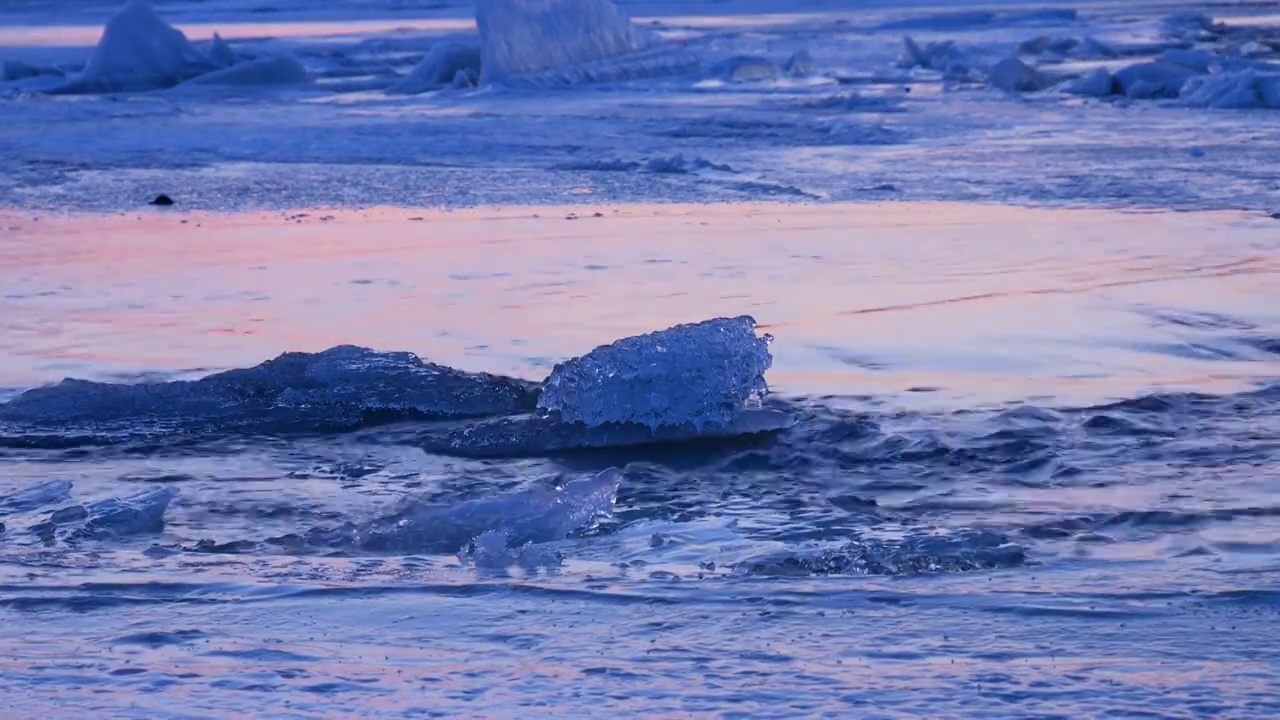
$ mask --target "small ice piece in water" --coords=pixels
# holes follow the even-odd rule
[[[609,512],[613,507],[623,475],[617,468],[609,468],[592,477],[571,481],[558,488],[538,486],[526,490],[447,505],[426,505],[410,502],[395,513],[372,522],[356,531],[355,542],[362,549],[370,551],[411,553],[418,552],[457,552],[482,536],[488,544],[501,537],[505,547],[514,548],[529,544],[562,540],[572,533],[587,527],[599,516]]]
[[[125,498],[112,498],[91,504],[86,507],[87,515],[84,526],[78,534],[85,537],[106,538],[160,532],[164,525],[164,513],[178,492],[174,487],[163,487],[158,489]]]
[[[724,80],[731,82],[751,82],[775,79],[781,75],[781,71],[776,64],[766,58],[755,56],[734,56],[716,64],[712,69],[712,74]]]
[[[208,54],[210,59],[217,64],[224,66],[230,66],[235,64],[239,61],[238,57],[225,40],[216,32],[212,36],[211,46]]]
[[[0,512],[6,513],[25,512],[68,499],[73,483],[64,479],[35,482],[8,495],[0,496]]]
[[[297,59],[289,55],[279,55],[242,62],[191,79],[184,85],[257,86],[280,86],[305,84],[311,81],[310,75]]]
[[[770,336],[756,337],[755,320],[747,315],[734,318],[720,318],[627,338],[597,348],[586,355],[557,364],[545,382],[538,404],[539,409],[566,422],[580,422],[592,427],[612,423],[634,423],[652,428],[689,425],[699,430],[708,425],[726,426],[751,402],[768,393],[764,375],[773,362],[769,350]]]
[[[469,80],[473,77],[478,78],[481,71],[481,51],[479,47],[455,42],[446,41],[437,43],[431,47],[423,58],[407,76],[390,86],[385,92],[392,94],[417,94],[446,87],[452,85],[457,86],[459,76]],[[473,86],[475,81],[470,81],[465,87]]]
[[[1044,75],[1015,58],[1006,58],[996,63],[988,72],[988,81],[991,85],[1008,93],[1029,92],[1039,91],[1048,87],[1051,83]]]
[[[482,41],[482,78],[485,82],[540,86],[572,85],[580,83],[627,80],[686,72],[697,66],[697,58],[680,46],[666,43],[654,33],[636,26],[609,0],[480,0],[477,6],[476,21]]]
[[[1072,81],[1065,86],[1064,91],[1073,94],[1091,97],[1107,97],[1113,94],[1114,88],[1114,81],[1110,73],[1105,68],[1095,68],[1083,76]]]
[[[63,86],[53,89],[51,93],[74,94],[148,91],[172,87],[199,75],[218,69],[218,65],[195,49],[182,32],[164,22],[147,0],[129,0],[119,12],[107,22],[103,35],[82,72]]]

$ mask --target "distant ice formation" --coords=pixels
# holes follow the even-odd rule
[[[697,58],[682,47],[666,43],[653,33],[636,26],[610,0],[479,0],[476,17],[481,39],[482,77],[485,82],[517,85],[552,86],[574,85],[579,83],[629,80],[690,71],[698,65]]]
[[[212,38],[210,49],[208,55],[211,60],[216,63],[223,66],[230,66],[235,64],[240,60],[227,42],[215,31]]]
[[[286,55],[259,58],[241,62],[195,77],[184,84],[189,85],[259,86],[301,85],[310,82],[310,75],[296,58]]]
[[[129,0],[119,12],[107,22],[103,35],[83,71],[64,85],[50,92],[67,94],[133,92],[169,88],[199,75],[218,69],[218,65],[194,48],[182,32],[164,22],[147,0]]]
[[[1041,73],[1015,58],[1007,58],[998,62],[988,70],[988,83],[997,88],[1009,93],[1041,91],[1053,83]]]
[[[389,87],[386,92],[393,94],[417,94],[446,87],[454,86],[459,74],[466,78],[468,85],[475,85],[479,80],[481,72],[481,51],[479,47],[455,42],[440,42],[432,46],[423,58],[408,75]]]
[[[545,382],[538,404],[540,410],[566,422],[597,426],[609,423],[632,423],[652,428],[689,425],[698,430],[708,425],[727,426],[751,401],[760,399],[767,391],[764,375],[773,361],[768,348],[771,336],[756,337],[754,318],[743,316],[682,325],[644,335],[625,338],[600,347],[583,356],[558,364]]]

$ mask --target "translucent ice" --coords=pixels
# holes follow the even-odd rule
[[[112,498],[86,506],[87,518],[81,534],[93,537],[111,537],[159,532],[163,528],[165,511],[178,492],[174,487],[164,487],[125,498]]]
[[[365,550],[385,552],[456,552],[480,538],[487,547],[501,537],[506,547],[518,547],[531,543],[541,543],[564,539],[571,533],[587,526],[598,516],[609,511],[614,504],[622,475],[618,469],[610,468],[592,477],[572,481],[558,488],[539,487],[448,505],[425,505],[415,501],[408,503],[395,513],[358,528],[355,533],[355,544]]]
[[[644,335],[622,339],[557,365],[544,384],[538,408],[563,420],[597,427],[609,423],[633,423],[651,428],[690,425],[696,430],[708,425],[728,426],[750,401],[757,400],[768,390],[764,377],[772,362],[768,336],[756,337],[754,318],[743,316],[682,325]]]
[[[12,493],[0,497],[0,513],[19,512],[29,511],[67,499],[73,484],[67,480],[52,480],[34,483],[26,486]]]
[[[146,0],[130,0],[106,25],[101,39],[88,60],[83,72],[53,92],[64,93],[99,93],[144,91],[167,88],[218,68],[217,64],[194,48],[182,32],[164,22]]]
[[[636,26],[609,0],[480,0],[477,7],[477,23],[482,41],[482,76],[484,81],[522,85],[548,86],[635,79],[688,71],[697,66],[697,58],[679,46],[668,44],[651,32]]]

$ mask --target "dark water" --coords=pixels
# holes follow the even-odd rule
[[[439,451],[437,437],[467,420],[430,418],[380,400],[372,413],[328,413],[341,427],[299,423],[297,413],[215,415],[198,403],[161,418],[106,413],[75,385],[56,422],[13,403],[0,410],[0,706],[9,714],[175,717],[372,715],[691,716],[1269,717],[1280,711],[1280,384],[1274,237],[1234,221],[1198,216],[1074,216],[1073,244],[1051,238],[1046,215],[931,218],[968,243],[927,263],[909,258],[893,219],[851,236],[852,214],[837,208],[820,217],[789,214],[827,234],[784,227],[745,237],[705,229],[705,244],[670,263],[626,262],[628,247],[512,240],[500,285],[457,295],[454,324],[388,306],[430,307],[437,274],[459,273],[448,248],[483,222],[433,225],[435,265],[417,264],[415,230],[403,230],[396,253],[354,260],[317,225],[307,237],[315,253],[288,261],[297,284],[261,288],[249,268],[281,262],[297,245],[274,245],[206,265],[169,304],[142,302],[177,282],[163,251],[120,254],[112,281],[89,281],[69,260],[6,261],[12,293],[2,362],[14,392],[69,366],[82,376],[137,381],[207,375],[205,324],[239,327],[220,314],[241,312],[232,294],[262,292],[261,317],[299,320],[294,333],[412,350],[457,367],[539,377],[535,355],[569,356],[616,325],[606,319],[626,309],[643,330],[745,304],[778,337],[768,409],[796,421],[778,434],[635,448],[474,460]],[[555,309],[580,308],[571,332],[528,305],[522,333],[491,301],[573,252],[572,265],[608,264],[630,304],[603,290],[594,302],[548,296]],[[419,341],[441,326],[482,336],[530,338],[489,363],[468,363],[472,339]],[[717,298],[686,297],[685,318],[665,307],[656,286],[708,293]],[[814,280],[783,282],[800,254],[816,255]],[[348,410],[362,377],[339,374],[336,406]],[[60,311],[65,320],[41,339],[17,333]],[[246,367],[268,357],[248,334],[235,364]],[[575,291],[601,270],[564,270],[557,280]],[[330,274],[345,264],[374,284],[336,284]],[[608,226],[620,235],[653,229],[639,220]],[[683,274],[720,273],[702,286],[682,281]],[[84,321],[93,315],[118,321],[107,330]],[[399,327],[408,341],[376,343]],[[156,327],[155,318],[186,318],[176,327]],[[70,240],[49,230],[46,248]],[[934,231],[919,241],[949,247]]]

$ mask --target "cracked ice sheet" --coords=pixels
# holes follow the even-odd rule
[[[182,207],[217,211],[385,205],[405,207],[675,201],[942,199],[1040,205],[1267,209],[1275,190],[1263,169],[1280,159],[1280,139],[1265,130],[1273,116],[1216,114],[1209,134],[1203,112],[1153,105],[1118,108],[1050,93],[1016,100],[982,90],[954,89],[894,68],[901,32],[868,30],[893,20],[955,12],[957,3],[873,3],[837,12],[765,0],[726,3],[623,3],[623,9],[698,52],[707,65],[731,55],[763,55],[780,63],[793,51],[808,50],[818,65],[817,78],[725,85],[692,75],[550,92],[485,89],[389,98],[376,89],[407,73],[430,44],[444,38],[474,39],[469,4],[346,2],[320,9],[283,4],[267,24],[243,2],[164,5],[161,12],[199,41],[217,30],[243,52],[293,52],[319,79],[314,89],[161,92],[133,96],[43,99],[0,87],[0,207],[114,211],[136,208],[161,191],[175,196]],[[1119,42],[1152,37],[1170,5],[1081,4],[1079,21],[1046,27],[988,25],[921,32],[994,55],[1036,34],[1094,35]],[[58,3],[60,20],[81,24],[27,28],[39,3],[9,4],[0,21],[0,56],[74,65],[84,58],[110,5],[92,0]],[[679,154],[735,170],[662,176],[634,169]],[[904,110],[892,113],[858,112],[859,96]]]

